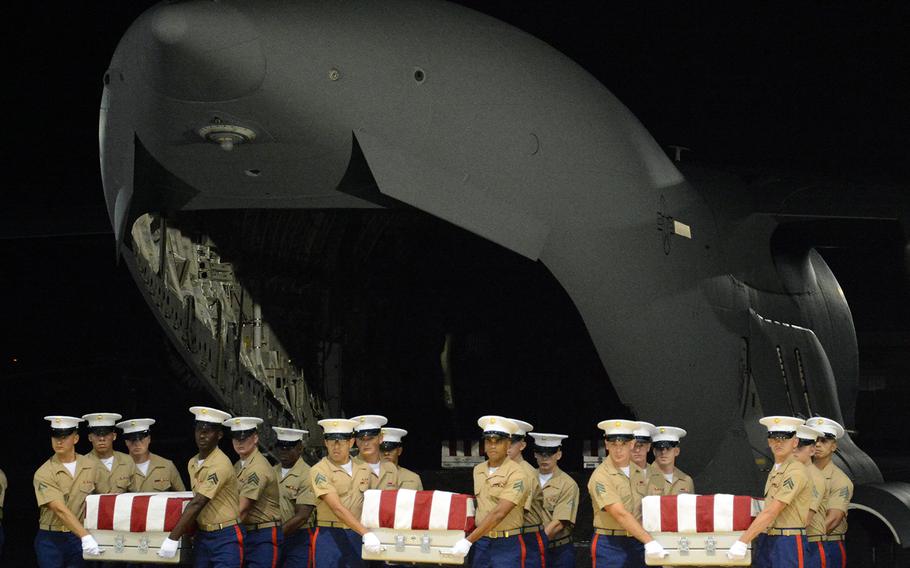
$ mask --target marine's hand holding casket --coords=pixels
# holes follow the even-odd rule
[[[644,545],[645,553],[648,556],[655,556],[661,558],[668,556],[669,554],[660,543],[655,540],[652,540]]]
[[[743,559],[748,551],[748,548],[746,544],[739,540],[736,540],[730,547],[727,553],[728,559]]]
[[[362,542],[366,551],[371,554],[375,554],[381,552],[382,548],[381,543],[379,539],[375,534],[371,532],[366,532],[362,537]]]
[[[165,538],[160,547],[158,552],[158,556],[164,558],[175,558],[179,544],[179,541],[170,539],[171,538]]]
[[[466,556],[468,553],[472,545],[470,541],[465,538],[462,538],[454,544],[452,548],[449,550],[450,554],[458,556]]]
[[[98,543],[91,534],[88,534],[81,538],[82,551],[85,554],[93,556],[99,556],[102,552]]]

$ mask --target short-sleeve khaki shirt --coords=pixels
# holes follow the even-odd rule
[[[580,489],[574,479],[557,467],[555,467],[552,476],[541,488],[543,496],[544,516],[542,520],[543,524],[547,525],[554,520],[561,521],[564,526],[562,530],[554,534],[551,540],[558,540],[571,535],[572,524],[575,525],[580,495]]]
[[[231,461],[217,446],[200,465],[198,453],[188,461],[188,470],[191,481],[191,488],[194,493],[211,499],[200,512],[197,518],[197,523],[203,525],[211,525],[236,521],[239,516],[239,486]]]
[[[594,525],[595,529],[625,530],[622,526],[605,508],[615,503],[619,503],[640,522],[641,518],[641,500],[646,488],[647,478],[645,472],[633,463],[629,464],[629,477],[619,468],[615,466],[609,455],[593,472],[588,483],[588,490],[591,497],[594,513]]]
[[[492,531],[509,531],[521,528],[524,524],[524,506],[529,497],[529,485],[526,474],[521,466],[507,457],[502,464],[491,474],[488,460],[475,466],[473,470],[474,489],[477,506],[475,514],[476,524],[480,525],[485,517],[493,511],[501,500],[505,499],[515,505],[503,519]]]
[[[2,519],[2,509],[4,504],[5,498],[5,494],[8,484],[7,479],[2,469],[0,469],[0,519]]]
[[[412,471],[398,465],[398,481],[400,489],[411,489],[420,491],[423,490],[422,480],[419,475]]]
[[[110,470],[102,463],[100,459],[93,450],[85,456],[97,461],[101,470],[103,475],[99,486],[96,493],[119,494],[130,491],[137,469],[133,460],[129,455],[118,451],[113,452],[113,462]]]
[[[324,521],[342,523],[322,497],[329,493],[336,493],[344,507],[356,518],[360,519],[363,506],[364,492],[370,488],[371,477],[375,477],[367,464],[361,460],[351,460],[352,468],[352,474],[348,474],[342,467],[334,464],[328,457],[324,458],[310,469],[310,479],[317,502],[317,521]]]
[[[806,469],[812,489],[812,501],[810,504],[810,508],[814,513],[807,528],[807,535],[818,536],[825,533],[825,520],[827,509],[824,499],[827,491],[827,482],[819,469],[810,464],[806,464]]]
[[[833,529],[829,534],[834,535],[842,535],[846,533],[847,529],[847,519],[846,515],[850,501],[851,501],[854,489],[853,483],[845,473],[831,461],[821,472],[826,479],[827,483],[827,494],[823,499],[825,503],[826,510],[837,510],[842,511],[846,514],[840,524]]]
[[[772,499],[783,502],[787,505],[779,514],[769,528],[784,529],[805,528],[809,510],[812,502],[812,487],[809,481],[809,476],[804,465],[791,456],[770,472],[766,481],[765,492],[766,506]]]
[[[694,494],[694,484],[690,476],[689,476],[679,469],[674,467],[674,471],[672,477],[672,481],[667,481],[662,470],[654,463],[651,463],[646,472],[649,478],[648,483],[647,495],[664,495],[662,496],[685,494]]]
[[[286,523],[295,515],[297,505],[309,505],[315,507],[316,501],[310,477],[310,467],[301,457],[288,471],[286,475],[281,475],[281,465],[277,464],[274,469],[279,480],[281,521]],[[302,529],[312,527],[315,519],[315,514],[311,514],[310,518],[301,525]]]
[[[543,498],[543,494],[541,490],[539,478],[537,470],[526,461],[522,460],[520,464],[525,475],[529,489],[528,494],[528,498],[525,503],[524,526],[530,527],[542,525],[545,516]]]
[[[145,475],[137,466],[130,488],[130,492],[152,492],[185,491],[185,486],[174,463],[170,460],[154,454],[150,454],[148,469]]]
[[[267,523],[281,520],[279,483],[273,467],[257,448],[242,463],[239,459],[234,465],[234,469],[238,478],[240,497],[244,497],[255,501],[247,513],[245,524]]]
[[[352,461],[365,465],[369,468],[371,473],[370,482],[370,489],[393,490],[399,488],[399,474],[397,466],[394,463],[386,461],[380,461],[379,475],[375,474],[369,464],[359,457],[355,457]]]
[[[39,507],[39,526],[55,528],[62,528],[66,526],[47,505],[53,501],[61,501],[82,523],[85,513],[85,499],[89,494],[99,493],[98,488],[108,472],[97,460],[77,454],[76,458],[75,475],[71,475],[63,463],[54,455],[39,468],[34,475],[33,481],[36,499]]]

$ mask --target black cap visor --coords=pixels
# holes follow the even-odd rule
[[[348,440],[354,437],[353,431],[350,433],[327,433],[323,435],[326,440]]]
[[[51,436],[55,438],[64,438],[76,432],[78,428],[76,426],[71,428],[51,428]]]
[[[653,447],[659,449],[667,449],[679,446],[679,442],[666,441],[653,442]]]
[[[243,440],[257,433],[257,431],[254,427],[254,429],[240,430],[232,430],[231,435],[232,439],[239,440]]]
[[[535,444],[533,450],[534,453],[544,455],[552,455],[556,453],[561,450],[561,446],[540,446]]]
[[[402,446],[401,442],[382,442],[380,445],[380,449],[383,451],[391,451]]]
[[[768,439],[789,439],[795,437],[795,431],[789,431],[791,432],[783,431],[772,431],[768,433]]]
[[[609,434],[605,436],[607,441],[629,441],[633,440],[634,436],[630,434]]]
[[[105,436],[115,432],[115,428],[112,426],[96,426],[94,427],[90,427],[88,430],[89,433],[99,436]]]
[[[382,429],[364,429],[356,431],[355,436],[358,438],[370,437],[379,435]]]
[[[495,431],[492,430],[483,432],[483,439],[507,439],[511,440],[511,436],[509,433],[501,431]]]
[[[141,440],[149,436],[150,434],[148,430],[133,432],[123,435],[123,438],[128,441],[136,441]]]

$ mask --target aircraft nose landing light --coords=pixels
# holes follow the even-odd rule
[[[243,143],[251,142],[256,138],[256,133],[252,130],[242,126],[219,123],[215,123],[202,127],[197,131],[200,136],[206,140],[220,145],[223,150],[228,151],[233,150],[234,146]]]

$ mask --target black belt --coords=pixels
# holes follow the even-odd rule
[[[244,524],[243,526],[245,530],[249,531],[253,531],[268,528],[277,527],[281,525],[281,521],[272,521],[268,522],[265,522],[253,524]]]
[[[554,540],[550,540],[548,544],[548,548],[551,549],[567,544],[572,543],[574,538],[570,535]]]

